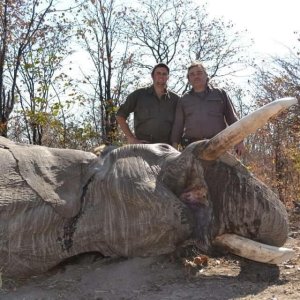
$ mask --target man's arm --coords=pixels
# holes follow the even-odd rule
[[[229,125],[233,124],[235,122],[239,119],[234,107],[234,106],[230,98],[225,91],[223,91],[223,95],[225,99],[225,115],[226,123]],[[236,153],[238,156],[242,156],[246,151],[246,149],[243,141],[242,141],[236,145],[235,146],[234,148]]]
[[[137,90],[136,90],[127,97],[125,102],[120,106],[118,111],[116,115],[116,119],[118,124],[125,135],[127,140],[129,144],[134,144],[145,143],[145,141],[138,140],[131,130],[128,124],[127,119],[129,117],[130,113],[134,112],[135,109],[139,91]]]
[[[235,146],[234,148],[236,153],[238,156],[242,156],[246,151],[246,149],[243,141],[242,141],[236,145]]]
[[[237,121],[239,118],[232,102],[230,98],[227,93],[223,90],[221,90],[223,100],[224,104],[224,111],[225,119],[227,124],[230,125]]]
[[[144,141],[137,139],[130,129],[128,124],[126,118],[122,116],[116,116],[116,119],[121,129],[125,135],[129,144],[135,144],[144,143],[147,141]]]

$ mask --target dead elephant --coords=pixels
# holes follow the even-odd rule
[[[0,178],[0,261],[2,273],[8,276],[27,276],[45,271],[67,258],[82,253],[96,251],[106,256],[146,256],[170,253],[187,240],[195,240],[199,248],[205,253],[209,253],[216,243],[226,247],[235,253],[256,260],[271,263],[277,263],[292,256],[292,251],[280,248],[286,241],[288,234],[288,217],[284,206],[274,192],[254,177],[237,159],[225,152],[249,134],[265,124],[269,118],[297,102],[296,98],[284,98],[273,102],[263,107],[229,127],[211,140],[193,143],[181,153],[166,144],[140,145],[129,145],[111,151],[103,157],[98,157],[94,154],[75,150],[57,149],[14,143],[4,138],[0,138],[1,173]],[[265,250],[255,251],[256,242],[265,243]]]

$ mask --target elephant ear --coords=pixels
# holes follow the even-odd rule
[[[57,213],[64,217],[68,218],[73,217],[78,214],[81,206],[81,200],[84,186],[92,175],[92,167],[89,168],[97,158],[94,154],[78,150],[64,149],[57,149],[38,146],[14,143],[1,137],[0,143],[3,148],[9,149],[16,160],[20,175],[35,192],[46,202],[52,206]]]

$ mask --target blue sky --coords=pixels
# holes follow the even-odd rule
[[[210,16],[222,16],[227,20],[231,20],[239,29],[247,29],[250,36],[255,40],[255,48],[258,53],[270,54],[274,55],[278,54],[282,54],[287,51],[286,47],[291,47],[296,44],[296,37],[293,33],[293,31],[300,31],[300,19],[299,15],[300,9],[300,0],[206,0],[208,11]],[[201,0],[194,0],[199,1],[204,2]]]

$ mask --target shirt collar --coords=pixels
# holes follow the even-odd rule
[[[156,95],[154,87],[154,85],[152,85],[148,87],[148,93],[151,94]],[[169,89],[167,87],[165,90],[165,94],[169,99],[170,97]]]
[[[211,89],[208,85],[204,91],[203,90],[204,94],[208,95],[207,94],[211,91]],[[192,95],[196,94],[196,93],[192,87],[191,90],[187,93],[192,94],[194,94]]]

